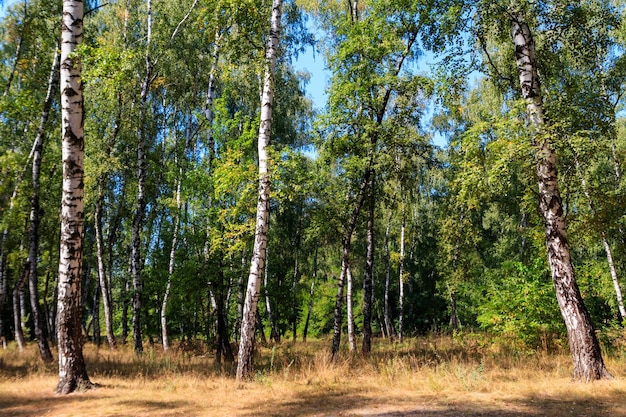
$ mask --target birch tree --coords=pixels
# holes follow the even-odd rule
[[[589,315],[581,296],[575,277],[571,260],[566,230],[566,221],[559,189],[556,156],[550,136],[544,113],[543,96],[538,70],[534,39],[526,17],[521,10],[511,10],[510,15],[510,25],[511,37],[515,52],[515,59],[519,75],[520,93],[526,104],[529,119],[531,139],[535,152],[536,169],[539,191],[539,208],[544,221],[545,236],[548,259],[559,305],[567,329],[570,348],[574,361],[574,379],[588,381],[611,377],[604,365],[598,340]]]
[[[80,62],[75,53],[83,38],[83,2],[75,0],[63,0],[63,9],[60,78],[62,121],[62,142],[63,176],[61,211],[61,230],[57,314],[57,328],[59,371],[59,380],[56,391],[62,394],[68,394],[76,390],[83,390],[92,387],[87,372],[82,350],[83,345],[82,334],[81,298],[83,221],[84,217],[84,186],[83,179],[84,171],[83,100]]]
[[[263,272],[266,254],[267,236],[267,230],[269,219],[270,178],[268,149],[269,145],[272,120],[272,111],[274,92],[274,78],[278,53],[279,40],[281,28],[282,6],[282,0],[272,0],[271,23],[266,51],[263,88],[261,99],[261,113],[258,140],[259,186],[254,246],[251,263],[240,335],[240,342],[238,355],[237,380],[249,379],[253,374],[254,335],[255,331],[257,309],[261,283],[261,276]]]

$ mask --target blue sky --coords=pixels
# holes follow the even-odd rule
[[[320,110],[325,106],[327,98],[326,89],[330,74],[326,69],[324,59],[321,52],[313,49],[313,47],[308,47],[304,54],[299,54],[297,61],[293,63],[294,69],[298,71],[303,70],[310,73],[310,80],[306,87],[307,92],[307,96],[311,98],[315,107]]]

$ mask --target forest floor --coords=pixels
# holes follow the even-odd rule
[[[257,359],[256,376],[252,382],[239,384],[233,379],[234,368],[216,366],[213,357],[202,353],[204,349],[179,346],[166,354],[156,347],[147,347],[143,356],[137,358],[127,346],[114,351],[89,344],[84,348],[91,380],[99,385],[96,389],[64,396],[54,394],[57,377],[56,364],[41,365],[34,343],[20,354],[13,345],[0,353],[0,416],[287,416],[449,417],[466,416],[474,417],[589,416],[626,416],[626,356],[616,350],[606,356],[608,368],[617,379],[586,384],[571,382],[571,358],[564,352],[550,353],[525,351],[475,338],[434,337],[412,339],[400,345],[377,339],[373,353],[366,359],[346,353],[334,364],[329,361],[328,340],[294,344],[290,342],[261,350]]]

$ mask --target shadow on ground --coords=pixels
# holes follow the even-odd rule
[[[331,417],[474,417],[553,417],[562,416],[593,417],[604,417],[610,415],[624,415],[622,406],[617,410],[615,406],[601,400],[570,397],[557,399],[532,397],[486,404],[474,402],[439,400],[435,397],[414,397],[398,399],[394,398],[382,403],[380,398],[347,391],[337,391],[330,393],[319,393],[303,394],[296,400],[287,401],[276,404],[265,404],[261,407],[252,407],[245,410],[241,415],[248,417],[258,416]]]

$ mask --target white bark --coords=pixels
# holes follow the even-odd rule
[[[237,380],[249,379],[253,374],[253,357],[256,316],[259,295],[261,275],[265,261],[265,250],[267,242],[267,227],[269,216],[270,179],[268,150],[272,118],[272,110],[274,91],[274,76],[278,53],[278,46],[281,27],[282,7],[282,0],[273,0],[272,6],[271,25],[266,54],[266,61],[264,83],[261,104],[261,112],[258,143],[259,173],[259,191],[256,222],[255,239],[246,295],[241,331],[241,337],[238,357]]]
[[[74,53],[83,39],[83,2],[75,0],[63,0],[63,9],[60,82],[62,118],[62,149],[63,171],[61,213],[60,255],[58,286],[57,323],[59,362],[59,382],[57,386],[57,393],[66,394],[78,389],[84,389],[91,386],[87,374],[82,351],[81,316],[82,241],[83,235],[84,203],[84,188],[83,177],[84,171],[83,100],[80,62]]]
[[[353,285],[353,278],[349,262],[346,267],[347,288],[346,301],[347,314],[348,340],[349,348],[350,352],[356,352],[356,341],[354,320],[353,305],[354,304],[353,297],[354,286]]]
[[[402,204],[402,215],[400,235],[400,248],[399,271],[399,311],[398,334],[398,338],[401,343],[403,339],[404,323],[404,272],[405,250],[405,212],[404,201]]]
[[[511,14],[511,35],[515,50],[515,55],[519,76],[521,94],[525,101],[528,115],[530,121],[532,142],[535,149],[536,166],[539,194],[539,206],[544,222],[547,254],[558,303],[567,329],[570,349],[574,363],[574,379],[588,381],[611,377],[604,365],[599,344],[588,311],[585,306],[576,281],[568,244],[566,229],[566,221],[559,189],[556,156],[550,142],[550,138],[546,129],[541,88],[537,70],[537,63],[534,42],[531,31],[522,14]]]

